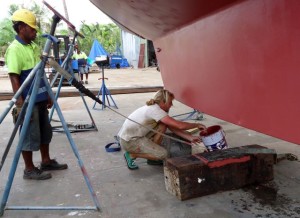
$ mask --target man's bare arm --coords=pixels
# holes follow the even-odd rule
[[[14,95],[17,92],[21,85],[20,83],[19,76],[18,74],[13,73],[9,73],[9,76],[11,83]],[[23,105],[24,101],[21,95],[17,100],[15,104],[17,107],[21,107]]]
[[[186,130],[195,128],[202,129],[206,129],[206,128],[203,124],[197,123],[190,123],[177,120],[169,116],[165,116],[165,117],[160,120],[160,121],[166,125],[170,128],[173,128],[181,130]]]

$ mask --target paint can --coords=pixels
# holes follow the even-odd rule
[[[200,132],[200,136],[202,140],[203,144],[204,144],[208,151],[220,150],[228,148],[228,146],[225,137],[225,133],[222,128],[222,127],[218,125],[208,127],[206,130]]]

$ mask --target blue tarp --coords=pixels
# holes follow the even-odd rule
[[[92,65],[95,61],[96,57],[98,57],[104,55],[109,56],[109,55],[99,42],[95,39],[94,41],[88,57],[89,60],[88,61],[89,65]],[[112,55],[110,58],[110,68],[117,68],[117,65],[119,66],[118,68],[129,67],[129,65],[126,58],[124,58],[120,55]]]
[[[90,63],[89,63],[90,65],[94,63],[97,56],[98,57],[102,55],[106,55],[107,57],[108,53],[106,51],[99,42],[95,39],[94,40],[94,41],[88,57],[90,59]]]
[[[129,67],[129,65],[127,59],[122,57],[123,56],[117,55],[112,55],[110,61],[110,68],[122,68]]]
[[[126,67],[130,67],[130,66],[126,58],[124,58],[122,59],[121,68]]]

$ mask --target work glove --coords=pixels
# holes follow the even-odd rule
[[[17,107],[14,107],[12,111],[13,123],[16,124],[18,117],[21,111],[22,107],[15,106]]]

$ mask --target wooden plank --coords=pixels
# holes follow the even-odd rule
[[[276,153],[275,150],[270,149],[257,145],[249,145],[240,147],[223,150],[219,150],[212,152],[201,153],[182,157],[178,157],[167,159],[164,169],[165,181],[167,191],[174,195],[181,200],[185,200],[227,190],[237,189],[250,184],[268,181],[273,179],[273,166],[275,162]]]
[[[142,93],[151,92],[155,92],[163,88],[163,86],[153,86],[149,87],[148,86],[144,87],[139,87],[131,88],[133,87],[125,88],[113,88],[109,89],[111,95],[122,94]],[[73,97],[80,96],[78,90],[74,88],[73,90],[61,90],[59,97]],[[13,96],[13,93],[11,92],[1,92],[0,95],[0,101],[7,100],[11,100]],[[96,95],[97,95],[99,91],[99,89],[92,88],[94,89],[89,89]],[[55,91],[54,89],[54,93],[56,93]]]
[[[139,59],[138,64],[138,68],[143,68],[145,67],[144,63],[145,53],[145,44],[141,44],[140,47]]]

